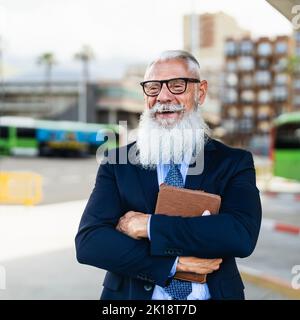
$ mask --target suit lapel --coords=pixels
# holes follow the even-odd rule
[[[155,210],[156,200],[157,200],[157,196],[159,189],[157,175],[157,171],[155,170],[149,170],[145,169],[140,166],[136,165],[135,169],[137,173],[141,188],[143,193],[148,214],[153,214]]]
[[[200,174],[191,174],[192,170],[192,165],[190,165],[187,174],[185,184],[185,188],[189,189],[198,190],[204,190],[205,192],[205,183],[206,179],[205,178],[213,164],[213,152],[216,148],[215,147],[212,140],[209,140],[205,146],[204,157],[204,168],[202,173]]]

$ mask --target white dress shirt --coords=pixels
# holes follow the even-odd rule
[[[211,298],[207,284],[192,283],[192,292],[188,295],[187,300],[206,300]],[[172,300],[170,295],[164,291],[163,287],[156,285],[153,292],[152,300]],[[169,170],[170,165],[166,164],[162,164],[157,166],[157,173],[158,181],[159,185],[164,182],[166,176]],[[188,165],[184,161],[180,167],[180,171],[182,175],[184,184],[188,169]],[[178,260],[178,256],[170,272],[170,278],[175,274]],[[151,242],[151,216],[147,224],[148,231],[148,237]]]

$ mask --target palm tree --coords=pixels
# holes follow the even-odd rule
[[[51,83],[52,73],[53,66],[58,63],[57,62],[53,53],[49,52],[48,52],[41,54],[37,59],[37,64],[40,65],[44,65],[45,67],[45,95],[46,93],[45,99],[48,106],[48,111],[49,115],[51,113],[52,105]]]
[[[82,73],[83,80],[85,83],[89,81],[89,64],[91,60],[95,59],[94,51],[93,50],[90,46],[86,45],[83,45],[79,52],[77,52],[74,56],[75,59],[81,61],[83,66]]]
[[[48,86],[50,86],[52,74],[52,70],[54,65],[58,63],[57,62],[53,53],[49,52],[47,52],[40,55],[37,60],[37,64],[40,65],[44,65],[45,67],[45,82],[46,82]]]

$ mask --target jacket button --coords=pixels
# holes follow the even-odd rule
[[[147,291],[148,291],[152,290],[153,286],[151,285],[144,285],[144,289]]]

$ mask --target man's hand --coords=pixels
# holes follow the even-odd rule
[[[116,228],[119,231],[135,239],[148,238],[147,229],[147,225],[149,217],[149,214],[145,214],[140,212],[130,211],[125,214],[125,215],[121,217]]]
[[[214,271],[218,270],[220,265],[222,261],[222,259],[205,259],[194,257],[179,257],[178,262],[176,269],[176,271],[187,272],[193,272],[199,274],[206,274],[211,273]]]

